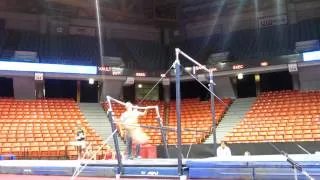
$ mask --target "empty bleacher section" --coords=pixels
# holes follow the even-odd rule
[[[63,99],[41,100],[19,100],[4,98],[0,100],[0,154],[13,154],[20,158],[44,159],[53,158],[77,158],[77,154],[76,147],[69,142],[75,141],[76,131],[78,130],[77,123],[79,120],[84,129],[88,143],[92,144],[91,150],[97,150],[102,143],[101,139],[85,120],[78,106],[73,100]],[[104,151],[110,150],[109,147],[105,147]]]
[[[198,99],[185,99],[182,101],[181,116],[181,128],[187,128],[199,130],[198,132],[192,131],[182,131],[182,143],[185,144],[196,143],[200,143],[211,134],[212,130],[212,117],[210,105],[210,101],[201,101]],[[218,124],[227,110],[229,105],[232,103],[231,99],[223,99],[223,103],[217,100],[215,102],[215,119]],[[170,104],[169,122],[169,126],[176,127],[177,122],[176,117],[176,106],[175,101],[171,101]],[[177,144],[177,137],[176,132],[169,132],[168,139],[168,144]]]
[[[164,48],[161,44],[160,42],[149,41],[135,40],[125,40],[124,43],[130,52],[135,61],[134,64],[135,64],[134,68],[137,69],[149,69],[150,71],[155,70],[164,69],[166,68],[166,64],[164,60],[166,60],[165,52]]]
[[[267,142],[279,142],[302,141],[320,141],[320,92],[318,91],[301,92],[297,91],[279,91],[277,92],[267,92],[258,97],[255,103],[240,124],[233,129],[231,133],[226,136],[225,140],[231,143],[244,143]]]
[[[294,54],[295,53],[295,43],[301,41],[311,40],[320,38],[320,30],[319,25],[320,19],[313,19],[302,21],[296,24],[282,25],[264,28],[235,31],[230,33],[216,34],[209,37],[197,37],[173,44],[169,56],[175,51],[173,51],[175,47],[179,47],[196,59],[203,63],[207,60],[208,55],[219,52],[230,52],[233,59],[244,61],[259,59],[271,58],[283,55]]]
[[[156,118],[158,118],[154,109],[149,109],[147,115],[139,117],[139,123],[142,125],[159,127],[159,124]],[[160,130],[154,129],[147,129],[144,128],[144,133],[145,131],[150,138],[149,144],[161,144],[161,135]],[[157,106],[159,107],[159,111],[161,118],[164,118],[164,103],[159,101],[145,101],[140,105],[143,106]],[[112,107],[114,114],[114,120],[119,120],[121,114],[125,111],[125,107],[124,106],[117,103],[112,103]],[[119,131],[120,136],[125,140],[125,131],[121,124],[117,124],[117,127]],[[108,108],[108,104],[103,104],[104,109],[107,110]]]
[[[99,60],[99,49],[98,45],[97,38],[87,36],[51,36],[41,35],[41,39],[40,46],[38,52],[39,52],[40,62],[49,63],[75,64],[92,65],[100,64],[98,60]]]
[[[234,32],[193,38],[173,43],[169,45],[169,51],[166,51],[168,47],[163,45],[159,42],[142,40],[104,39],[104,56],[122,57],[127,67],[135,69],[166,69],[173,60],[173,51],[175,47],[179,47],[183,50],[202,63],[205,63],[209,55],[213,53],[227,51],[231,53],[233,59],[245,61],[249,60],[270,58],[283,55],[295,54],[295,42],[320,39],[320,30],[319,25],[320,19],[308,19],[310,20],[301,21],[295,24],[282,25],[264,28],[243,30]],[[1,57],[5,59],[9,59],[15,50],[37,51],[41,62],[52,63],[74,64],[93,65],[100,64],[99,57],[99,46],[97,37],[82,36],[76,35],[51,35],[28,31],[5,30],[1,28],[0,33],[0,41]]]
[[[186,99],[182,101],[182,117],[182,128],[187,128],[199,130],[199,132],[191,131],[183,131],[182,142],[183,144],[196,143],[201,143],[205,138],[209,136],[212,131],[212,119],[210,105],[210,101],[201,101],[198,99]],[[215,104],[215,108],[217,124],[219,123],[231,102],[231,99],[223,99],[224,103],[216,101]],[[150,110],[147,115],[140,118],[138,122],[142,125],[160,127],[156,119],[156,115],[154,110]],[[162,143],[160,130],[152,129],[144,129],[145,132],[151,137],[150,144],[155,144],[157,145]],[[170,108],[169,113],[168,126],[172,128],[176,127],[176,120],[175,101],[171,101],[171,102],[168,108]],[[165,121],[165,111],[166,106],[163,102],[155,101],[146,101],[142,102],[143,106],[149,105],[151,106],[155,105],[159,106],[160,110],[160,115],[162,116],[162,120]],[[113,104],[113,110],[115,114],[115,119],[118,119],[125,110],[124,106],[114,103]],[[168,131],[167,134],[167,139],[169,144],[176,144],[176,132]],[[120,135],[124,138],[124,129],[120,125],[116,125],[120,131]],[[103,104],[106,111],[108,107],[107,104]]]

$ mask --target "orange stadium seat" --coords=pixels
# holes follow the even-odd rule
[[[210,101],[201,101],[198,99],[184,99],[182,102],[181,120],[181,124],[182,128],[188,128],[198,130],[198,132],[191,131],[187,131],[183,132],[182,139],[183,144],[197,143],[201,143],[206,137],[210,135],[212,126],[207,124],[212,124],[211,112],[210,105]],[[215,118],[218,123],[222,118],[228,107],[232,101],[231,99],[223,99],[224,104],[218,101],[215,102],[215,111],[216,115]],[[142,125],[151,126],[159,126],[159,125],[156,119],[156,114],[154,110],[150,110],[148,115],[144,116],[139,119],[139,123]],[[176,119],[175,102],[171,100],[169,107],[168,122],[164,123],[173,128],[176,128]],[[151,139],[149,144],[153,144],[157,145],[162,143],[161,135],[160,130],[150,129],[143,130],[148,134]],[[141,106],[155,105],[159,106],[160,114],[165,119],[165,103],[160,101],[144,101]],[[124,106],[113,103],[112,106],[116,118],[118,118],[125,110]],[[176,144],[177,140],[176,133],[174,132],[168,132],[166,137],[169,144]],[[118,123],[117,126],[120,136],[124,139],[124,130]],[[108,104],[104,103],[102,105],[105,110],[109,109],[108,108]]]
[[[204,139],[210,135],[212,127],[212,119],[211,106],[210,101],[200,101],[200,99],[185,99],[182,101],[181,116],[181,124],[182,128],[185,128],[197,130],[199,131],[183,131],[187,135],[191,135],[191,138],[195,133],[197,137],[189,139],[190,136],[182,136],[182,143],[184,144],[197,143],[201,143]],[[231,104],[232,100],[228,98],[229,99],[223,99],[223,103],[217,100],[215,102],[215,119],[218,124],[227,110],[228,106]],[[175,101],[171,101],[170,104],[169,118],[168,123],[169,121],[169,126],[173,126],[176,127],[177,120],[176,119],[176,106]],[[176,136],[168,136],[168,144],[177,144]]]
[[[225,141],[232,143],[261,142],[272,141],[276,142],[297,141],[312,141],[319,140],[320,130],[320,124],[318,111],[320,108],[320,92],[318,91],[307,92],[291,91],[277,91],[275,92],[267,92],[261,94],[238,126],[234,128],[232,132],[225,137]],[[238,136],[237,131],[241,129],[246,132],[250,132],[250,134],[242,134],[242,137],[246,137],[248,139],[242,138],[233,138]]]
[[[77,128],[77,121],[80,121],[88,137],[94,137],[88,140],[94,146],[100,146],[99,141],[101,140],[85,120],[84,117],[75,101],[67,99],[34,100],[25,100],[5,99],[0,99],[0,149],[1,153],[10,153],[14,154],[19,158],[25,155],[29,158],[35,159],[46,158],[65,157],[66,155],[66,149],[70,141],[74,141]],[[67,151],[67,153],[72,159],[76,155],[74,150]]]

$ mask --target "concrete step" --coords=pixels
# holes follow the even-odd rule
[[[96,115],[98,116],[94,115],[84,115],[85,117],[95,119],[103,119],[107,117],[106,115]]]
[[[107,115],[99,103],[81,103],[79,106],[90,126],[94,128],[98,135],[102,137],[105,141],[112,133],[112,131],[109,120],[108,121]],[[118,136],[119,146],[122,152],[125,148],[125,144],[122,139]],[[114,143],[112,139],[107,143],[113,148],[114,148]]]
[[[245,117],[242,115],[225,115],[227,116],[223,116],[228,119],[233,120],[233,119],[236,120],[240,117]]]
[[[256,98],[244,98],[242,99],[236,99],[231,105],[221,121],[220,122],[216,130],[217,141],[220,142],[224,137],[226,135],[241,121],[254,102]],[[210,135],[206,140],[204,143],[212,143],[213,139],[213,135]]]

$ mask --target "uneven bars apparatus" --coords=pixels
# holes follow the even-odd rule
[[[163,128],[163,125],[158,106],[148,106],[146,107],[134,106],[131,108],[138,109],[145,109],[143,110],[151,109],[155,109],[156,111],[157,118],[156,118],[159,124],[161,132],[162,141],[165,148],[166,157],[168,158],[169,157],[169,153],[167,144],[166,137],[165,128]],[[115,131],[116,129],[115,125],[116,123],[113,118],[113,114],[112,105],[111,101],[114,101],[120,104],[125,106],[126,103],[123,102],[109,96],[106,96],[109,107],[108,112],[108,118],[111,124],[112,131]],[[118,164],[119,168],[117,172],[117,175],[123,174],[123,167],[122,160],[120,156],[121,155],[119,147],[118,137],[116,133],[113,136],[114,139],[114,143],[116,151]]]
[[[198,66],[202,69],[209,73],[209,90],[211,91],[210,95],[211,99],[211,106],[213,133],[213,156],[216,156],[216,151],[217,147],[216,140],[216,126],[215,115],[214,102],[213,87],[215,84],[213,80],[213,72],[211,71],[201,64],[179,49],[180,48],[175,48],[175,52],[176,60],[175,58],[174,66],[176,71],[175,75],[176,81],[176,107],[177,127],[177,134],[178,152],[179,150],[178,157],[178,172],[180,177],[184,176],[183,175],[182,164],[182,159],[181,152],[182,154],[181,147],[181,98],[180,81],[181,83],[180,74],[180,69],[181,67],[179,58],[179,54],[183,55],[186,58],[190,61]]]

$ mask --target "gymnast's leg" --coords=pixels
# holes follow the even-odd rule
[[[140,148],[141,148],[140,144],[136,144],[136,151],[135,158],[141,158],[140,155]]]
[[[128,132],[126,132],[126,140],[127,154],[127,159],[132,159],[132,138],[130,133]]]

